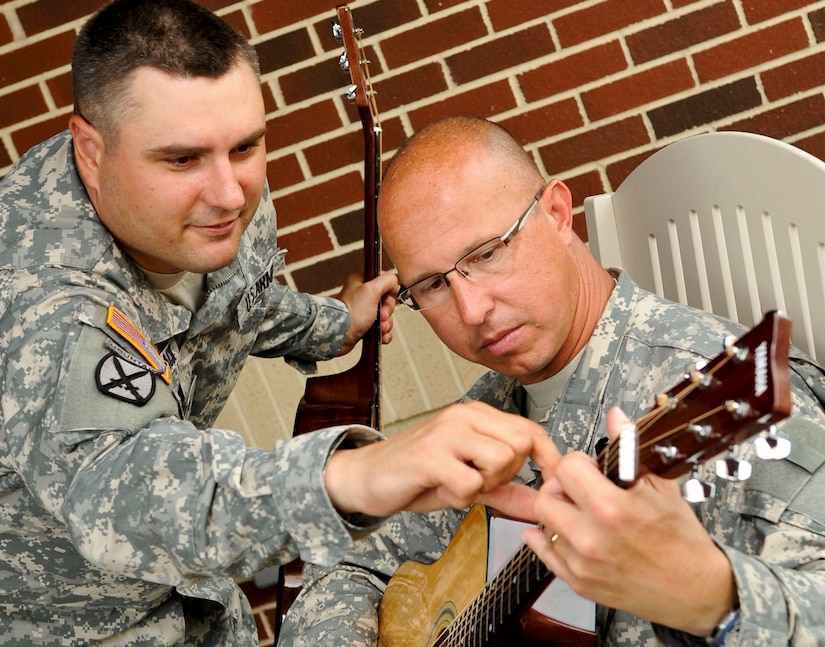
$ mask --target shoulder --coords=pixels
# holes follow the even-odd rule
[[[8,210],[11,206],[44,205],[61,201],[61,194],[69,189],[65,183],[74,184],[72,174],[75,170],[72,148],[72,139],[69,131],[63,131],[27,151],[15,164],[9,172],[0,182],[0,206]]]
[[[640,295],[636,305],[629,319],[628,334],[648,345],[663,346],[708,357],[714,356],[722,350],[726,338],[730,336],[739,337],[746,331],[746,327],[718,315],[667,300],[640,289]]]
[[[112,238],[97,217],[75,167],[71,136],[67,130],[29,150],[17,163],[0,183],[0,235],[6,244],[0,251],[0,267],[30,267],[46,262],[53,265],[91,266],[112,243]]]

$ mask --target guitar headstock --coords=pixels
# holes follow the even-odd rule
[[[347,5],[336,6],[337,20],[333,25],[333,36],[344,45],[345,50],[338,62],[343,70],[348,72],[352,85],[347,89],[346,97],[357,104],[364,137],[364,280],[368,281],[380,275],[382,257],[380,237],[377,226],[377,202],[382,172],[381,152],[383,136],[369,73],[368,62],[361,41],[362,31],[354,26],[352,15]],[[380,317],[377,318],[373,328],[368,334],[373,337],[373,345],[380,347]]]
[[[725,351],[701,367],[690,367],[681,383],[659,396],[653,409],[636,422],[636,437],[632,441],[625,438],[611,441],[598,458],[605,473],[616,483],[628,487],[638,475],[649,472],[668,478],[674,478],[693,471],[702,463],[753,436],[767,430],[790,414],[791,403],[788,361],[792,323],[778,312],[769,312],[760,323],[737,340],[727,342]],[[635,469],[628,468],[625,462],[633,460],[633,453],[637,456],[638,463]]]
[[[346,97],[357,105],[364,130],[372,130],[380,127],[375,99],[375,93],[372,87],[369,70],[369,64],[362,42],[363,30],[355,27],[350,9],[347,5],[336,5],[337,22],[333,24],[333,36],[344,45],[344,51],[339,60],[340,67],[350,75],[351,85],[347,90]]]

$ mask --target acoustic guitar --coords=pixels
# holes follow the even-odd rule
[[[380,313],[376,311],[376,322],[362,338],[361,353],[358,362],[348,370],[332,375],[307,378],[304,394],[297,408],[293,431],[295,436],[323,428],[345,424],[361,424],[380,430],[380,350],[381,344]],[[368,64],[361,42],[362,30],[355,27],[348,5],[338,5],[336,9],[337,22],[333,23],[333,35],[346,48],[339,61],[342,70],[348,73],[351,83],[346,92],[346,98],[357,105],[364,138],[364,281],[368,281],[378,276],[381,270],[381,247],[377,224],[377,199],[381,175],[382,131],[370,78]],[[280,631],[282,618],[299,592],[303,562],[298,558],[279,569],[277,584],[274,630],[276,642]]]
[[[774,435],[774,425],[789,415],[791,406],[788,362],[791,322],[774,311],[738,340],[726,340],[725,351],[704,366],[690,368],[681,382],[669,391],[658,396],[654,407],[636,423],[635,429],[608,443],[596,460],[605,475],[621,487],[628,487],[647,472],[671,479],[691,473],[687,489],[708,487],[695,476],[701,464],[766,429],[770,435],[757,439],[757,454],[771,459],[787,456],[787,440]],[[390,581],[379,610],[379,644],[383,647],[442,647],[458,645],[477,647],[515,645],[585,646],[594,644],[594,633],[566,625],[530,608],[555,575],[524,544],[490,581],[486,581],[488,541],[488,511],[482,506],[473,506],[443,556],[431,566],[408,561],[402,565]],[[730,469],[732,459],[719,461],[730,479],[739,481]]]
[[[351,369],[334,375],[312,377],[307,379],[304,395],[297,408],[293,435],[342,424],[361,424],[380,429],[380,349],[381,343],[380,316],[376,311],[376,322],[363,337],[360,359]],[[382,132],[369,73],[368,62],[361,42],[362,30],[355,28],[348,5],[338,5],[336,9],[337,21],[333,26],[333,34],[344,46],[345,50],[338,62],[343,70],[349,72],[351,83],[345,96],[357,105],[364,138],[364,282],[368,281],[378,276],[381,270],[381,247],[377,224],[377,200],[381,174],[381,151]]]

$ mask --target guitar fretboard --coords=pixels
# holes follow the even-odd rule
[[[433,647],[452,647],[456,646],[477,647],[490,645],[517,615],[531,606],[553,578],[553,574],[527,546],[523,545],[496,575],[486,585],[483,591],[433,643]]]

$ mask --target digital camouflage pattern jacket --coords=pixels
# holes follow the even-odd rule
[[[267,190],[244,238],[236,262],[206,277],[207,298],[196,313],[162,299],[98,220],[75,168],[68,131],[30,150],[0,184],[0,426],[0,645],[81,645],[100,640],[107,645],[258,645],[250,607],[232,580],[300,553],[305,560],[333,564],[362,532],[335,513],[323,485],[323,467],[331,451],[342,443],[372,442],[375,431],[332,429],[279,444],[272,452],[246,447],[240,435],[212,427],[232,389],[248,355],[283,356],[311,371],[315,361],[336,356],[349,326],[349,314],[341,301],[297,293],[276,280],[285,253],[277,248],[275,213]]]

